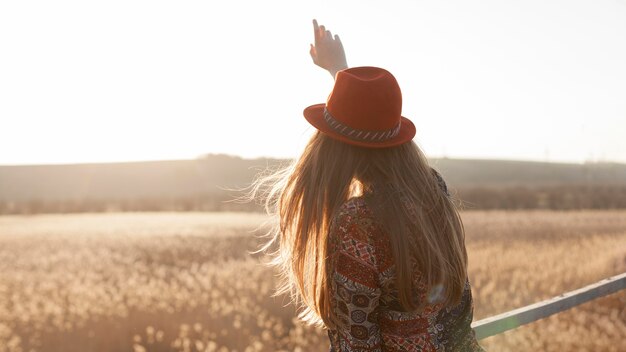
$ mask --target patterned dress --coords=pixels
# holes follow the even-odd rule
[[[409,312],[403,311],[397,298],[397,291],[394,287],[394,262],[389,241],[384,232],[374,218],[363,197],[354,197],[344,203],[331,225],[329,240],[329,261],[327,266],[330,282],[332,308],[338,319],[337,328],[328,330],[330,342],[330,352],[338,352],[441,351],[485,351],[478,345],[473,331],[470,326],[473,318],[473,305],[470,285],[467,281],[461,302],[455,307],[445,307],[440,303],[427,305],[422,313]],[[415,271],[417,288],[421,300],[427,300],[426,288],[419,280],[419,272]],[[445,183],[440,179],[440,183],[445,188]]]

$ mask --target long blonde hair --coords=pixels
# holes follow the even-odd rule
[[[306,146],[301,156],[290,165],[274,173],[258,178],[252,186],[250,196],[263,199],[268,214],[278,217],[278,221],[268,234],[270,239],[261,250],[274,248],[272,264],[278,267],[282,279],[275,295],[288,293],[300,309],[299,318],[311,324],[330,328],[335,326],[329,298],[330,280],[326,271],[327,245],[330,224],[341,205],[353,196],[366,193],[374,215],[389,235],[394,258],[399,301],[406,310],[418,310],[425,305],[414,301],[413,272],[412,260],[416,262],[429,289],[439,287],[443,293],[441,302],[448,306],[460,301],[464,289],[467,272],[467,256],[464,243],[464,232],[461,220],[455,206],[439,185],[424,155],[413,141],[395,147],[375,149],[354,146],[332,139],[317,130]]]

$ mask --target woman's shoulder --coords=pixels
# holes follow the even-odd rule
[[[378,274],[381,269],[389,266],[387,236],[380,225],[375,219],[364,197],[352,197],[344,202],[339,208],[330,226],[329,243],[329,255],[344,261],[341,265],[346,276],[354,278],[364,273],[360,265],[364,265]],[[359,270],[349,270],[348,267],[359,267]],[[360,280],[361,284],[368,281],[371,288],[372,282],[365,280]],[[376,278],[376,285],[379,283]]]
[[[349,199],[342,204],[338,210],[331,226],[332,232],[346,240],[355,240],[360,243],[368,245],[372,249],[381,254],[388,252],[388,237],[382,226],[377,220],[374,215],[364,196],[356,196]]]
[[[334,217],[333,222],[335,222],[339,225],[349,226],[355,226],[360,229],[363,229],[376,226],[375,221],[375,217],[364,196],[354,196],[345,201],[338,209]]]
[[[446,183],[443,177],[442,176],[435,168],[431,167],[431,172],[434,176],[437,183],[443,192],[448,196],[450,196],[450,194]]]
[[[353,196],[347,200],[339,207],[337,216],[349,216],[353,217],[360,216],[371,216],[371,212],[368,206],[364,196]]]

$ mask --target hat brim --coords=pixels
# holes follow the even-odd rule
[[[389,140],[378,142],[370,142],[354,140],[340,134],[331,129],[324,119],[324,111],[326,104],[320,104],[312,105],[304,109],[303,114],[306,120],[317,129],[323,133],[337,140],[350,144],[363,147],[374,148],[384,148],[396,146],[412,140],[416,133],[415,125],[407,118],[401,117],[401,123],[399,134]]]

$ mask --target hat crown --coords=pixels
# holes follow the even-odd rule
[[[345,143],[361,147],[374,148],[382,148],[393,147],[408,142],[414,137],[416,132],[415,125],[408,118],[401,116],[402,104],[402,95],[398,84],[394,76],[384,69],[375,67],[357,67],[339,71],[336,76],[335,84],[331,93],[325,103],[312,105],[304,109],[303,113],[307,121],[327,136]]]
[[[355,67],[337,72],[335,84],[326,104],[326,108],[332,117],[344,125],[357,130],[370,131],[384,131],[395,128],[401,121],[402,99],[400,88],[394,76],[386,70],[376,67]]]

